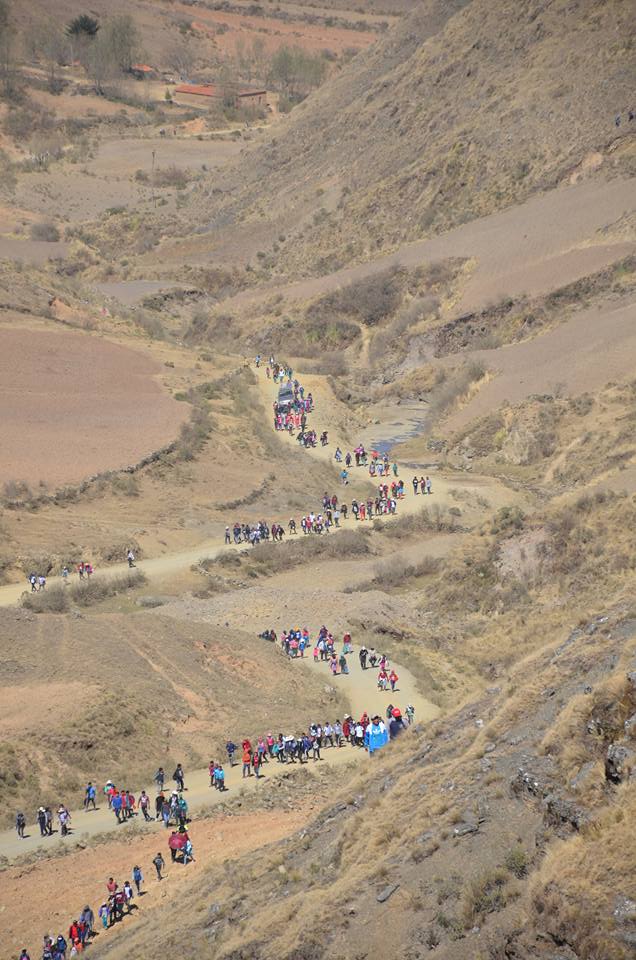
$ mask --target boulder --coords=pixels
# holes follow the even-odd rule
[[[606,780],[615,784],[619,784],[631,779],[636,772],[636,751],[630,746],[619,743],[612,743],[608,748],[605,763],[605,772]]]
[[[478,823],[474,822],[461,822],[454,827],[453,834],[456,837],[461,837],[476,833],[478,832],[479,828]]]
[[[399,883],[395,883],[390,885],[386,887],[376,896],[377,902],[382,903],[386,901],[398,890],[400,885]]]

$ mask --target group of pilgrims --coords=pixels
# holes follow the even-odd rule
[[[396,737],[414,721],[415,707],[408,705],[404,713],[390,702],[383,715],[364,712],[358,720],[345,713],[342,720],[309,723],[304,731],[293,734],[263,735],[241,740],[242,777],[262,778],[262,766],[270,762],[299,764],[322,759],[321,751],[326,748],[342,749],[347,744],[372,754]],[[289,535],[323,533],[350,516],[359,521],[396,512],[398,501],[404,497],[404,481],[398,478],[398,464],[360,444],[351,453],[336,449],[335,462],[342,467],[340,480],[347,485],[350,465],[367,466],[371,477],[381,478],[375,495],[363,500],[352,499],[350,506],[325,491],[320,512],[307,512],[298,523],[292,517],[286,526]],[[152,812],[152,799],[142,790],[137,801],[130,790],[117,790],[110,779],[103,788],[104,798],[120,824],[141,813],[145,821],[158,820],[167,828],[175,824],[168,841],[172,861],[181,860],[184,864],[194,859],[187,824],[190,820],[184,793],[183,771],[179,763],[173,778],[178,788],[166,795],[163,768],[156,773],[157,795]],[[309,649],[315,662],[324,662],[333,675],[347,675],[353,649],[350,632],[345,632],[339,653],[333,633],[323,625],[312,642],[308,628],[283,630],[279,639],[273,629],[263,631],[260,636],[279,645],[289,659],[303,658]],[[316,431],[307,429],[307,414],[314,410],[314,399],[293,376],[292,369],[271,357],[266,370],[268,379],[290,385],[294,397],[284,405],[274,402],[274,425],[277,430],[297,431],[299,443],[314,447],[319,440]],[[69,927],[68,936],[44,937],[43,960],[65,960],[68,951],[74,957],[86,947],[95,933],[95,916],[88,905]],[[252,524],[236,522],[225,530],[225,544],[256,543],[282,540],[286,532],[284,524],[262,520]],[[97,913],[105,929],[130,912],[134,893],[132,884],[127,879],[121,888],[110,877],[107,896]],[[357,651],[361,668],[376,670],[378,690],[396,692],[399,677],[385,656],[363,646]],[[210,788],[226,791],[224,765],[212,759],[209,764]],[[42,837],[53,834],[53,814],[50,808],[40,807],[37,818]],[[56,811],[62,836],[70,832],[71,816],[64,804]],[[430,478],[412,478],[414,493],[431,494]],[[84,796],[84,810],[96,809],[94,787],[89,783]],[[228,738],[225,749],[230,767],[236,764],[237,745]],[[164,859],[159,851],[152,861],[158,880],[163,880]],[[132,879],[139,896],[143,877],[139,866],[133,868]],[[19,836],[25,837],[26,818],[20,812],[15,820]],[[77,569],[81,579],[93,572],[87,563]],[[319,437],[323,446],[329,442],[326,430]],[[22,950],[19,960],[29,960],[27,949]],[[256,357],[256,367],[261,365],[261,356]],[[132,553],[128,565],[134,566]]]

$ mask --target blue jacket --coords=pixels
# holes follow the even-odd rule
[[[370,754],[381,748],[387,743],[389,738],[385,725],[381,722],[380,724],[371,724],[366,727],[364,738],[364,742]]]

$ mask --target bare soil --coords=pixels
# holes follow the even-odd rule
[[[41,479],[52,486],[79,480],[94,473],[131,464],[173,439],[188,412],[168,396],[158,382],[159,366],[141,352],[80,333],[39,328],[19,329],[4,327],[0,329],[1,408],[3,463],[0,475],[2,481],[23,480],[36,485]]]

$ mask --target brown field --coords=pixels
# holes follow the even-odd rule
[[[2,382],[1,410],[3,458],[0,479],[4,482],[22,480],[34,485],[42,481],[52,486],[80,480],[89,475],[130,464],[172,440],[186,417],[186,411],[163,391],[158,381],[159,365],[137,350],[75,332],[61,332],[37,326],[30,329],[14,329],[6,326],[0,329],[0,378]]]
[[[249,43],[256,39],[263,39],[266,51],[270,53],[284,45],[294,45],[314,53],[328,50],[340,55],[345,50],[361,50],[378,40],[376,32],[306,24],[299,20],[289,23],[241,13],[210,12],[200,8],[195,11],[192,23],[193,30],[215,37],[215,44],[221,51],[233,53],[239,40]],[[175,4],[175,8],[189,16],[193,16],[192,7]]]

